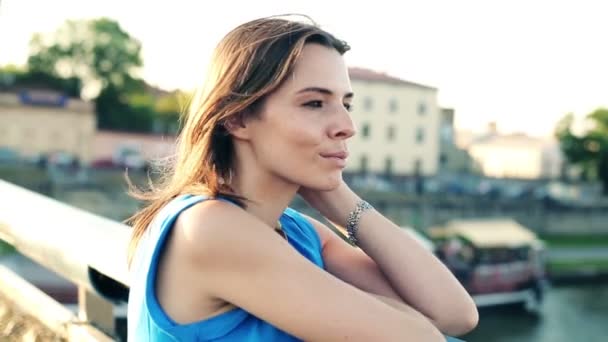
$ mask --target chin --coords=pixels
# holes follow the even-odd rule
[[[338,174],[332,174],[319,181],[314,187],[321,191],[331,191],[336,189],[341,185],[342,181],[342,174],[341,172]]]

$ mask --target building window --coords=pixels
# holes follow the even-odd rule
[[[395,140],[396,131],[394,126],[391,126],[387,127],[387,139],[388,141],[392,141]]]
[[[371,97],[365,97],[364,100],[364,107],[365,111],[371,111],[373,106],[373,101]]]
[[[423,166],[423,163],[421,159],[419,158],[415,160],[414,167],[414,175],[421,175]]]
[[[393,159],[390,157],[386,157],[385,162],[385,172],[386,176],[391,176],[393,173]]]
[[[419,144],[423,143],[425,138],[425,132],[423,127],[418,127],[416,133],[416,142]]]
[[[439,161],[441,166],[444,167],[445,167],[448,161],[447,155],[443,153],[441,155],[440,153]]]
[[[398,110],[398,104],[397,100],[393,98],[393,99],[390,100],[389,105],[389,109],[390,113],[396,113]]]
[[[425,115],[427,110],[426,105],[424,102],[419,102],[417,112],[418,110],[418,114],[422,116]]]
[[[368,170],[368,159],[366,155],[362,155],[360,161],[360,171],[364,174],[366,174]]]
[[[364,123],[366,124],[363,124],[361,132],[363,138],[368,138],[370,135],[370,125],[368,123]]]

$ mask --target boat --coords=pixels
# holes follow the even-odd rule
[[[513,219],[468,219],[448,221],[445,225],[429,228],[428,233],[435,246],[435,253],[453,273],[473,298],[478,307],[512,304],[521,304],[528,312],[538,312],[549,284],[547,280],[545,259],[546,249],[544,243],[530,230]]]

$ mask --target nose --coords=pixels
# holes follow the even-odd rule
[[[345,110],[340,112],[336,117],[336,121],[331,130],[330,131],[330,136],[334,139],[345,140],[355,135],[356,131],[355,126],[352,120],[352,118],[348,111]]]

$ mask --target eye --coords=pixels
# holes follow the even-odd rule
[[[305,103],[304,106],[305,106],[313,108],[322,108],[323,106],[323,101],[319,100],[315,100]]]
[[[353,108],[353,105],[349,103],[344,103],[344,105],[345,109],[349,112],[352,112]]]

